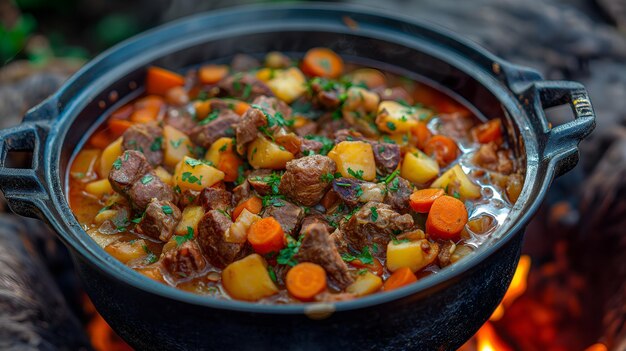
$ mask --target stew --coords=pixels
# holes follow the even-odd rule
[[[229,64],[207,64],[181,74],[158,67],[147,68],[144,95],[116,109],[88,140],[72,161],[69,177],[69,201],[78,221],[104,250],[129,267],[159,282],[198,294],[263,303],[287,303],[347,300],[404,287],[459,261],[480,246],[503,221],[523,188],[523,169],[509,147],[500,118],[483,122],[461,103],[423,83],[377,69],[347,63],[337,54],[328,48],[313,48],[299,61],[277,52],[268,53],[262,62],[250,56],[236,55]]]

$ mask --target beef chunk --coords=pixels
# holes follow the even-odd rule
[[[338,86],[325,84],[320,80],[312,80],[311,83],[311,100],[315,106],[322,109],[331,110],[337,109],[340,106],[341,102],[340,96],[343,91],[343,88],[339,88]]]
[[[333,241],[338,250],[345,252],[349,249],[347,240],[346,240],[344,235],[341,231],[340,229],[335,229],[330,235],[331,240]]]
[[[274,171],[267,169],[260,169],[252,171],[248,176],[247,180],[254,189],[259,195],[264,196],[271,193],[278,193],[278,182],[280,179],[278,175],[274,176]],[[274,189],[271,187],[274,186]]]
[[[283,118],[287,119],[291,117],[292,110],[291,107],[281,100],[275,97],[271,96],[260,96],[255,98],[251,105],[259,106],[267,113],[274,116],[278,111]]]
[[[243,154],[245,150],[245,146],[256,138],[258,133],[258,128],[266,125],[267,121],[266,117],[262,111],[256,108],[249,108],[243,115],[235,127],[236,134],[237,150],[240,154]]]
[[[301,232],[302,234],[306,230],[307,226],[315,224],[320,224],[324,226],[327,230],[329,232],[330,232],[334,229],[328,222],[325,217],[325,216],[320,213],[312,213],[307,215],[306,215],[302,221],[301,226]]]
[[[211,146],[211,144],[221,137],[234,136],[235,134],[235,125],[240,121],[241,117],[232,111],[228,110],[219,111],[217,118],[207,123],[204,124],[204,119],[199,126],[194,127],[190,134],[190,138],[195,144],[207,149]]]
[[[498,150],[498,145],[494,142],[489,142],[491,143],[481,145],[474,157],[474,162],[478,165],[484,168],[507,175],[512,173],[514,170],[514,166],[510,150]]]
[[[197,241],[210,264],[218,268],[223,268],[229,264],[242,257],[244,253],[244,243],[233,243],[225,241],[225,234],[233,222],[230,217],[222,211],[218,210],[212,210],[206,213],[198,225],[198,234]]]
[[[322,142],[316,140],[312,140],[304,138],[302,138],[301,141],[300,154],[299,152],[298,157],[305,155],[319,154],[321,149],[325,146]]]
[[[171,187],[163,182],[153,171],[151,171],[143,176],[138,182],[134,183],[130,189],[126,194],[130,201],[134,210],[142,212],[146,208],[153,198],[165,201],[175,202],[175,194]]]
[[[233,71],[237,72],[246,71],[254,69],[259,68],[261,65],[260,61],[253,57],[249,55],[243,54],[236,54],[233,58],[231,62],[231,67]]]
[[[233,202],[234,204],[238,204],[242,201],[246,200],[252,196],[253,196],[252,190],[250,184],[247,180],[244,180],[240,185],[236,186],[233,190]]]
[[[293,236],[297,231],[304,216],[304,211],[298,206],[288,201],[279,199],[274,199],[271,204],[264,208],[262,215],[263,218],[268,217],[274,217],[280,224],[284,232]]]
[[[273,92],[265,83],[258,79],[254,75],[248,74],[234,74],[236,75],[226,77],[218,83],[221,93],[221,95],[228,96],[247,101],[253,100],[257,97],[262,96],[274,96]]]
[[[409,104],[413,104],[413,99],[411,95],[402,87],[398,87],[388,88],[384,86],[380,86],[373,89],[374,93],[375,92],[380,96],[380,100],[403,101]]]
[[[178,207],[169,201],[164,201],[152,198],[146,209],[141,221],[136,230],[145,235],[164,242],[168,241],[171,237],[182,216],[181,212]]]
[[[156,125],[146,124],[134,124],[123,133],[123,150],[134,150],[139,151],[145,155],[148,162],[153,166],[161,164],[163,160],[162,139],[162,129]]]
[[[190,134],[192,130],[196,125],[191,114],[187,108],[169,108],[166,113],[165,118],[165,124],[169,125],[185,133],[186,134]]]
[[[360,133],[351,129],[343,129],[336,131],[334,134],[334,140],[335,144],[337,144],[344,141],[367,141],[365,137]]]
[[[297,135],[303,137],[307,135],[315,135],[318,129],[318,125],[315,121],[310,121],[298,127],[293,126],[295,127],[293,129]]]
[[[358,204],[360,196],[363,194],[363,190],[360,186],[365,183],[365,181],[351,178],[345,178],[341,177],[333,180],[332,187],[335,192],[344,203],[350,206],[355,206]]]
[[[199,203],[201,204],[205,211],[216,210],[227,210],[232,207],[232,195],[229,191],[222,189],[209,187],[203,189],[199,196]]]
[[[279,189],[280,193],[285,195],[295,203],[306,206],[313,206],[319,202],[331,185],[336,168],[335,162],[327,156],[316,155],[299,158],[286,163],[286,170],[281,179]]]
[[[413,218],[408,214],[401,215],[397,212],[391,209],[389,205],[376,202],[368,202],[361,207],[349,220],[341,223],[341,230],[344,234],[347,241],[360,251],[366,246],[376,243],[381,247],[385,247],[389,241],[392,234],[405,231],[414,226]]]
[[[384,200],[385,203],[390,205],[395,211],[402,213],[407,213],[409,210],[409,200],[410,196],[413,192],[413,187],[411,183],[407,180],[397,175],[387,186],[386,196]]]
[[[196,205],[198,204],[198,200],[200,193],[200,191],[193,190],[189,189],[186,189],[182,191],[178,197],[178,204],[180,208],[184,208],[184,207],[192,205]]]
[[[341,257],[325,226],[319,223],[310,225],[305,228],[304,236],[300,248],[294,258],[299,262],[310,262],[318,264],[324,268],[332,282],[336,284],[340,289],[344,289],[354,281],[346,264]]]
[[[371,143],[374,155],[376,166],[379,173],[384,175],[392,173],[398,166],[401,158],[400,149],[399,145],[395,144],[374,142]]]
[[[152,168],[143,154],[137,151],[126,151],[114,162],[108,178],[113,189],[120,193],[124,194],[130,189],[132,185],[139,181],[144,175],[152,170]]]
[[[171,279],[175,281],[187,279],[196,276],[205,270],[206,266],[206,262],[197,243],[192,240],[188,240],[178,247],[176,247],[164,253],[161,259],[161,266],[168,274]]]
[[[461,113],[457,112],[455,113],[445,114],[441,114],[439,117],[441,124],[439,130],[442,134],[455,138],[464,138],[469,133],[470,129],[474,126],[474,122],[471,116]]]

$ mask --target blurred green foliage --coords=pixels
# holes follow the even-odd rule
[[[16,56],[24,47],[29,37],[33,33],[37,26],[35,18],[30,15],[22,15],[11,28],[7,28],[4,23],[0,23],[0,63],[5,64],[10,60]]]

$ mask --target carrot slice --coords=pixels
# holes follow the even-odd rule
[[[410,195],[410,200],[409,204],[413,210],[419,213],[427,213],[429,212],[434,201],[445,194],[444,189],[434,188],[430,188],[428,189],[424,189],[418,190],[414,192]]]
[[[421,150],[423,150],[426,144],[430,139],[432,136],[432,134],[425,123],[423,122],[418,122],[417,124],[411,131],[417,140],[416,142],[416,146]]]
[[[234,107],[234,112],[241,116],[250,108],[250,105],[248,103],[241,101],[237,101]]]
[[[363,268],[367,269],[373,273],[378,276],[382,276],[383,274],[383,268],[382,263],[378,260],[379,259],[373,258],[373,262],[369,264],[367,264],[363,263],[360,259],[356,259],[348,263],[353,266],[359,268]]]
[[[234,152],[230,151],[231,152],[224,152],[220,155],[219,160],[217,167],[220,170],[225,173],[224,181],[230,182],[234,182],[238,178],[239,174],[239,167],[244,163]]]
[[[116,138],[122,135],[129,127],[133,125],[133,123],[127,120],[117,119],[110,119],[108,122],[108,126],[112,136]]]
[[[248,241],[256,252],[263,255],[272,252],[279,252],[285,245],[285,241],[284,232],[279,222],[272,217],[266,217],[256,222],[250,226],[248,233]]]
[[[259,214],[262,209],[262,199],[256,196],[252,196],[235,207],[232,213],[232,218],[234,222],[244,209],[245,209],[254,214]]]
[[[434,156],[437,161],[441,167],[446,166],[457,158],[459,150],[454,140],[446,136],[440,135],[435,135],[427,141],[424,147],[424,152],[430,156]]]
[[[316,264],[308,262],[304,262],[298,264],[289,270],[286,276],[286,285],[287,289],[292,296],[302,301],[310,301],[318,294],[325,290],[327,285],[326,280],[326,272],[322,267]]]
[[[227,65],[217,65],[211,64],[203,66],[199,69],[198,76],[201,83],[207,85],[216,83],[223,79],[228,73],[229,69]]]
[[[108,129],[103,129],[93,134],[89,140],[89,143],[94,147],[101,149],[105,149],[114,139]]]
[[[493,141],[497,141],[502,139],[501,128],[501,119],[493,119],[477,127],[473,130],[475,138],[478,142],[483,144],[488,143]]]
[[[394,272],[385,282],[383,286],[383,291],[390,291],[401,287],[417,281],[417,278],[413,272],[407,267],[402,267]]]
[[[136,123],[148,123],[156,120],[158,116],[158,112],[151,108],[142,108],[144,109],[139,109],[134,111],[131,115],[130,117],[130,121]]]
[[[340,56],[333,51],[327,48],[311,48],[306,54],[301,64],[301,68],[304,73],[310,76],[316,76],[328,78],[336,78],[342,74],[344,67],[343,61]]]
[[[435,239],[448,240],[458,240],[460,232],[462,231],[468,220],[468,215],[467,210],[463,202],[451,196],[444,195],[436,199],[432,205],[426,221],[426,231],[429,236]]]
[[[169,89],[178,86],[183,86],[185,82],[184,77],[178,74],[168,70],[158,67],[150,67],[147,69],[146,84],[146,90],[147,94],[154,94],[164,96]]]

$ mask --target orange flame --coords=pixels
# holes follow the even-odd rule
[[[477,344],[477,351],[513,351],[500,338],[491,323],[487,321],[476,334],[475,336]]]
[[[490,318],[491,321],[498,321],[503,317],[505,308],[509,306],[520,296],[527,290],[527,280],[531,264],[531,258],[527,255],[522,255],[511,283],[502,301],[495,310]]]
[[[585,349],[585,351],[608,351],[608,347],[601,343],[597,343],[595,344],[594,344]]]
[[[86,328],[93,348],[97,351],[119,350],[120,351],[132,351],[132,348],[125,343],[110,327],[100,314],[98,314],[90,299],[85,294],[83,305],[85,312],[89,315],[90,319]]]

